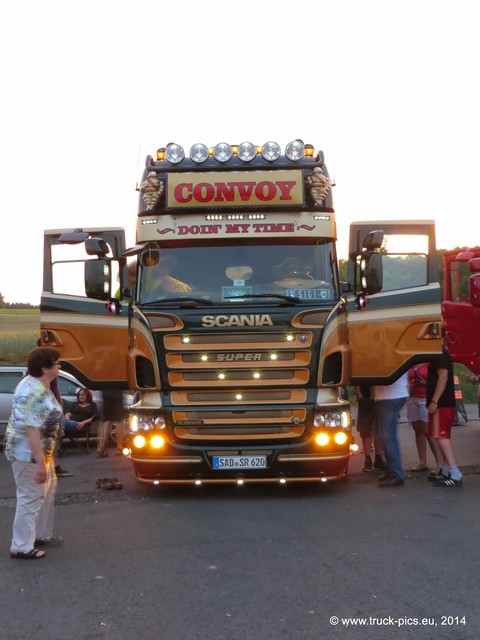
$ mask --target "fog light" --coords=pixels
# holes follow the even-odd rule
[[[321,446],[324,446],[328,444],[329,440],[329,436],[325,433],[318,433],[316,437],[316,443]]]
[[[353,452],[357,452],[359,448],[358,444],[354,443],[350,445],[350,450]]]
[[[177,164],[183,161],[185,154],[183,149],[180,145],[173,143],[169,143],[166,148],[166,157],[167,161],[173,164]]]
[[[256,157],[256,146],[249,142],[242,142],[238,147],[237,154],[240,159],[245,162],[249,162]]]
[[[145,438],[143,436],[139,435],[136,435],[133,441],[135,447],[138,448],[142,448],[145,446],[146,442]]]
[[[159,449],[160,448],[164,446],[165,442],[163,437],[159,435],[154,435],[156,436],[153,436],[150,442],[152,447]]]
[[[335,434],[334,439],[337,444],[342,445],[347,441],[347,435],[343,432],[339,432]]]
[[[126,456],[128,456],[131,452],[131,451],[128,447],[124,447],[122,450],[122,454]]]
[[[208,159],[209,155],[209,150],[204,144],[198,143],[192,146],[190,150],[190,158],[195,162],[199,164],[204,162]]]

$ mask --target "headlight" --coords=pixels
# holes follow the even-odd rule
[[[238,146],[237,155],[242,161],[247,162],[251,161],[256,155],[256,146],[249,142],[243,142]]]
[[[191,160],[197,163],[203,163],[208,159],[209,155],[209,151],[205,144],[197,143],[192,146],[190,150],[190,156]]]
[[[169,143],[166,148],[166,157],[167,161],[173,164],[180,163],[184,159],[185,155],[183,148],[179,145],[174,143]]]
[[[160,429],[161,430],[165,428],[165,421],[163,417],[153,415],[145,414],[136,414],[131,416],[130,427],[131,432],[136,432]]]
[[[262,156],[265,160],[270,161],[274,161],[278,159],[280,155],[281,151],[280,146],[276,142],[270,141],[263,145],[262,150]]]
[[[286,147],[285,154],[288,159],[292,161],[296,161],[302,159],[304,156],[304,151],[305,147],[303,142],[300,140],[296,140],[289,143]]]
[[[314,416],[314,426],[318,428],[322,427],[343,428],[347,428],[349,425],[349,415],[347,411],[334,411],[336,412],[316,413]]]
[[[142,448],[146,445],[146,441],[144,437],[139,435],[136,435],[133,441],[134,446],[138,448]]]
[[[225,143],[220,143],[215,146],[214,151],[214,157],[217,161],[222,162],[226,162],[230,160],[233,154],[232,148],[229,144]]]

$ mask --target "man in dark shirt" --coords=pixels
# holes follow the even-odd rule
[[[433,480],[437,486],[452,487],[462,487],[462,476],[456,461],[451,442],[451,429],[455,416],[455,394],[453,364],[449,354],[445,347],[442,350],[442,355],[440,360],[430,363],[428,368],[426,405],[428,409],[428,437],[432,439],[434,446],[438,446],[443,458],[443,464],[440,470],[431,474],[429,479]]]

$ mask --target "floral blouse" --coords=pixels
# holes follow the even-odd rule
[[[26,430],[27,426],[40,429],[42,449],[48,463],[55,448],[56,438],[63,412],[62,407],[53,394],[43,384],[38,378],[28,375],[18,384],[13,395],[12,410],[5,435],[4,452],[9,461],[35,462],[29,443]]]

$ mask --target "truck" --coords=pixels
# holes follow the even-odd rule
[[[127,389],[135,392],[135,401],[130,408],[128,441],[125,449],[139,481],[152,484],[191,483],[326,482],[345,478],[355,445],[351,407],[345,389],[352,384],[390,384],[412,366],[441,354],[441,296],[436,259],[434,220],[358,221],[350,225],[347,277],[341,280],[337,255],[337,227],[332,193],[334,186],[322,152],[298,139],[281,147],[277,142],[205,145],[195,143],[187,154],[180,144],[170,143],[147,156],[139,184],[135,245],[127,247],[123,227],[74,227],[44,231],[43,291],[41,301],[41,343],[60,350],[62,367],[92,389]],[[357,197],[367,205],[371,184]]]
[[[444,269],[444,288],[442,308],[443,321],[445,332],[445,340],[453,360],[465,366],[478,376],[480,371],[480,246],[451,249],[445,252],[443,257]]]

